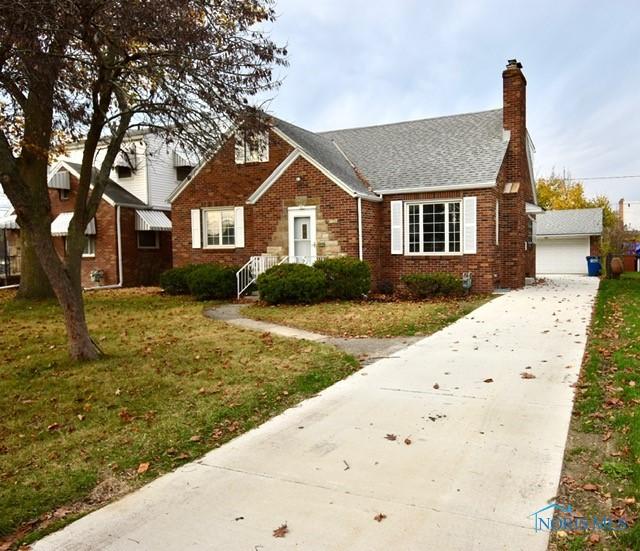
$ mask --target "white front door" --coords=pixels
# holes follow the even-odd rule
[[[316,258],[316,216],[315,207],[298,207],[289,209],[289,221],[288,225],[289,241],[289,258],[290,262],[298,262],[312,264]]]

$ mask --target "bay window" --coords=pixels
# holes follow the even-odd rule
[[[405,218],[406,222],[405,230],[407,238],[406,248],[407,254],[455,254],[461,252],[461,201],[448,201],[446,202],[433,202],[411,203],[406,204]]]

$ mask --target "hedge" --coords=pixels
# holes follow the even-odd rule
[[[369,292],[371,287],[371,272],[368,264],[353,257],[337,257],[317,261],[314,265],[315,268],[321,271],[325,274],[326,282],[326,294],[327,298],[349,300],[361,298]]]
[[[261,299],[270,304],[289,303],[314,303],[323,300],[326,296],[326,278],[324,273],[320,270],[307,265],[294,263],[274,266],[259,276],[257,280],[257,288]]]
[[[235,297],[236,291],[236,268],[213,263],[199,265],[190,270],[187,276],[187,280],[189,291],[197,300],[226,299]]]
[[[431,273],[412,274],[403,276],[401,280],[408,290],[411,295],[420,299],[435,296],[460,296],[464,291],[462,279],[449,273],[435,272]]]
[[[188,265],[183,267],[169,269],[161,274],[159,279],[160,287],[169,294],[176,295],[189,294],[189,287],[187,277],[198,265]]]

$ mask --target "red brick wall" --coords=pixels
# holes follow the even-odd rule
[[[172,259],[171,232],[163,231],[158,232],[159,236],[159,249],[138,249],[137,234],[135,227],[135,209],[127,208],[121,208],[121,224],[123,271],[123,286],[150,285],[157,284],[160,273],[171,267]],[[165,214],[170,217],[170,213]]]
[[[160,232],[160,248],[151,250],[138,249],[135,228],[135,209],[121,207],[121,228],[123,271],[123,285],[128,286],[151,284],[155,283],[160,272],[171,267],[171,232]],[[118,283],[117,213],[116,207],[110,205],[106,200],[101,200],[96,213],[95,257],[83,257],[81,264],[82,286],[91,287],[98,285],[90,279],[91,270],[104,270],[104,278],[100,285],[113,285]],[[67,200],[61,200],[58,189],[49,189],[52,212],[54,218],[60,213],[73,211],[77,194],[77,178],[70,176],[71,189]],[[54,237],[54,243],[59,255],[64,257],[64,237]]]
[[[95,269],[100,269],[104,271],[105,277],[101,284],[110,285],[118,283],[116,232],[116,209],[103,200],[98,207],[95,218],[96,222],[96,254],[94,258],[88,257],[82,259],[81,266],[82,286],[93,286],[97,285],[90,278],[90,272]],[[51,210],[54,218],[60,213],[73,211],[77,195],[78,181],[72,175],[70,179],[71,187],[68,200],[60,200],[58,189],[49,189],[49,195],[51,203]],[[60,257],[65,255],[63,237],[54,237],[54,243]]]
[[[235,165],[235,143],[233,138],[228,140],[213,159],[208,162],[192,181],[172,203],[173,222],[172,241],[174,266],[181,266],[192,263],[221,262],[233,265],[243,265],[250,256],[264,253],[263,248],[266,236],[258,236],[251,229],[254,224],[254,214],[251,206],[245,205],[245,247],[240,249],[193,249],[191,241],[191,209],[219,206],[243,206],[248,198],[288,155],[293,149],[274,132],[269,132],[269,162]],[[269,227],[269,235],[275,230]]]
[[[461,276],[463,272],[472,272],[474,292],[491,292],[494,288],[494,284],[498,270],[497,249],[495,242],[495,214],[496,188],[488,188],[475,190],[394,195],[385,195],[381,215],[382,220],[380,245],[382,261],[381,278],[398,284],[401,276],[413,273],[446,272]],[[391,255],[390,202],[396,200],[404,201],[442,199],[451,200],[472,196],[477,197],[477,254],[464,254],[433,256]]]
[[[174,265],[179,266],[191,263],[219,262],[238,266],[244,264],[250,256],[263,254],[280,249],[277,255],[288,255],[287,217],[289,207],[307,205],[316,207],[316,220],[318,231],[318,255],[348,254],[358,256],[357,211],[357,200],[351,197],[312,165],[304,159],[298,158],[258,201],[255,205],[246,205],[247,199],[289,154],[293,149],[275,133],[270,132],[269,162],[236,165],[233,139],[225,143],[218,154],[196,177],[172,204],[173,220],[173,247]],[[193,249],[191,241],[191,209],[214,206],[244,206],[245,238],[245,247],[232,249]]]
[[[601,252],[602,236],[592,235],[590,238],[590,256],[599,256],[602,254]]]

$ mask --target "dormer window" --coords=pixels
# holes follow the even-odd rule
[[[116,166],[115,168],[119,179],[131,178],[132,176],[132,170],[130,166]]]
[[[269,161],[269,135],[266,131],[251,135],[240,131],[235,134],[235,160],[236,164],[241,164],[265,162]]]
[[[176,172],[176,179],[180,182],[186,179],[196,164],[192,155],[185,151],[178,150],[173,152],[173,165]]]
[[[137,166],[135,146],[133,145],[128,148],[121,149],[117,155],[113,167],[116,171],[118,178],[121,179],[131,178]]]

